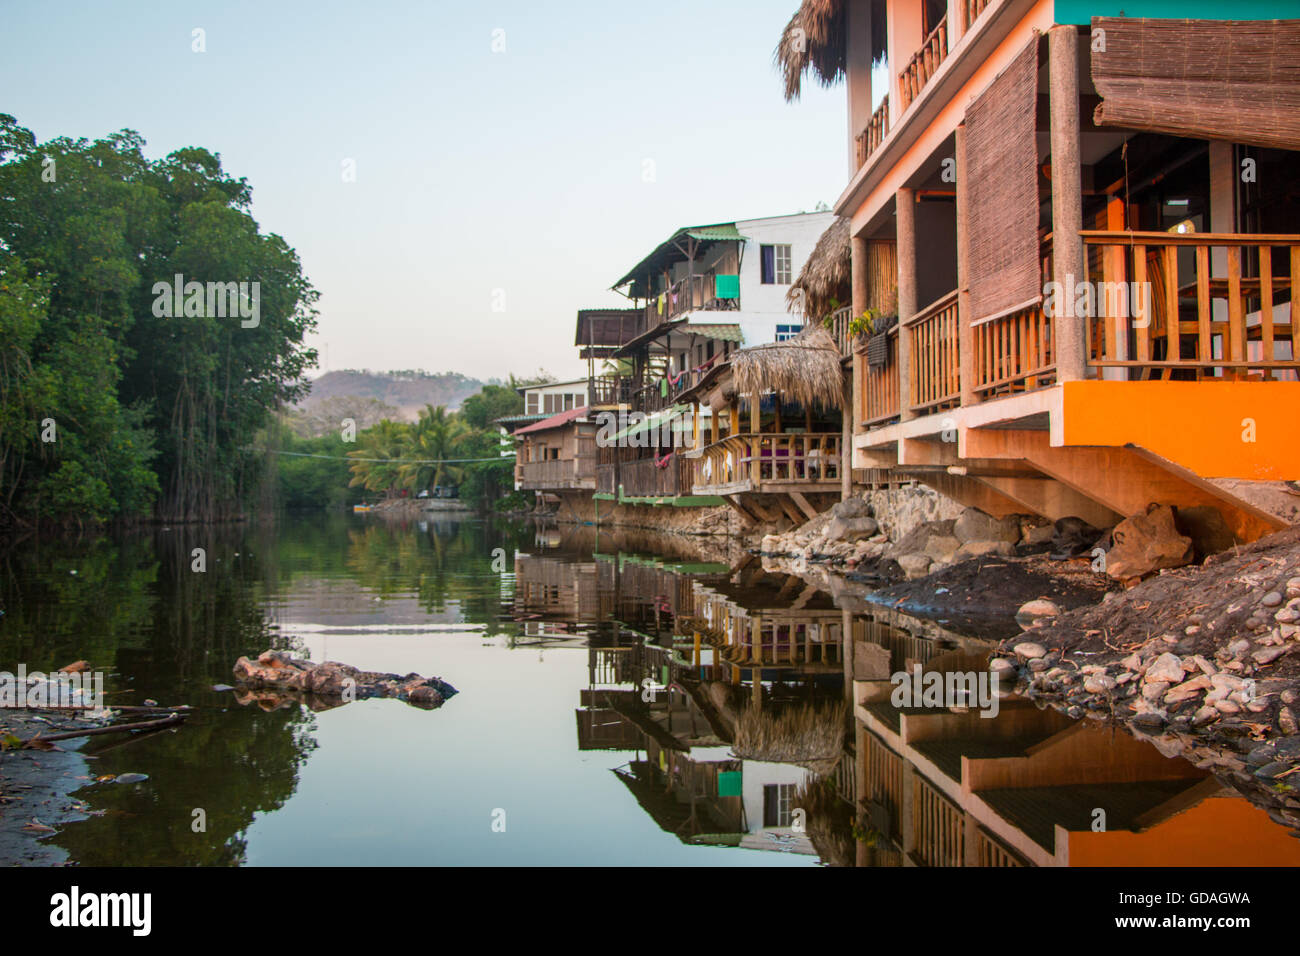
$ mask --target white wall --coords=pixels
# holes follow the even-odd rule
[[[731,313],[740,324],[745,337],[744,345],[749,346],[774,341],[778,324],[802,324],[802,315],[788,311],[785,298],[790,288],[789,284],[762,284],[760,246],[770,244],[791,244],[791,280],[796,279],[820,237],[834,219],[830,211],[736,222],[737,230],[747,239],[741,264],[740,279],[741,312]]]
[[[537,395],[537,413],[545,413],[545,395],[554,395],[576,394],[581,396],[575,407],[589,406],[588,383],[587,378],[573,381],[526,387],[523,391],[525,402],[525,414],[529,414],[528,405],[530,396]]]

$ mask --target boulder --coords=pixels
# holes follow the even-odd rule
[[[826,536],[828,540],[842,540],[853,541],[874,536],[878,530],[877,522],[869,516],[863,515],[852,517],[835,517],[831,519],[826,528]]]
[[[972,558],[990,555],[1009,556],[1015,554],[1015,546],[1009,541],[970,541],[962,545],[958,550],[955,556],[955,560],[960,561]]]
[[[1067,516],[1056,520],[1053,525],[1054,531],[1052,542],[1056,553],[1069,556],[1088,553],[1094,546],[1102,532],[1082,519],[1074,516]]]
[[[1146,513],[1125,518],[1113,531],[1114,542],[1106,557],[1106,573],[1117,580],[1144,576],[1160,569],[1180,567],[1192,562],[1194,551],[1192,540],[1178,532],[1172,507],[1152,504]]]
[[[854,518],[870,516],[870,507],[867,501],[860,497],[851,497],[838,502],[830,508],[830,513],[837,518]]]
[[[1013,515],[1002,518],[995,518],[977,508],[972,507],[964,510],[954,523],[952,532],[964,544],[976,541],[997,541],[1006,542],[1013,545],[1021,539],[1021,532],[1019,518]]]
[[[961,547],[961,543],[955,536],[936,534],[932,534],[928,539],[924,553],[934,561],[947,564],[952,562]]]
[[[1182,683],[1184,672],[1181,659],[1172,653],[1166,652],[1161,654],[1149,665],[1144,677],[1144,681],[1149,683],[1162,682],[1171,685]]]
[[[932,561],[930,557],[924,554],[902,554],[896,561],[908,580],[923,577],[928,574]]]
[[[237,683],[246,688],[269,689],[285,693],[292,692],[310,695],[314,698],[345,702],[372,697],[394,697],[424,708],[437,707],[457,692],[454,687],[437,677],[426,678],[414,673],[403,675],[362,671],[349,665],[333,662],[318,664],[308,660],[293,658],[288,652],[267,650],[255,662],[241,656],[233,667]]]
[[[1015,619],[1023,630],[1035,626],[1045,618],[1061,615],[1060,607],[1048,599],[1035,599],[1025,603],[1018,609]]]

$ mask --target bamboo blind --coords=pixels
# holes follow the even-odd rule
[[[867,286],[867,307],[875,309],[881,313],[886,314],[896,311],[897,301],[897,244],[891,240],[869,240],[866,244]]]
[[[1218,140],[1295,150],[1300,149],[1300,20],[1245,21],[1092,18],[1093,31],[1104,30],[1104,49],[1091,52],[1091,74],[1102,101],[1093,115],[1096,125],[1146,130],[1186,137]]]
[[[1036,33],[1010,64],[972,103],[966,115],[967,137],[970,247],[969,284],[972,321],[979,321],[1029,304],[1040,296],[1038,233],[1038,159],[1035,128],[1037,99],[1037,59],[1038,37]]]

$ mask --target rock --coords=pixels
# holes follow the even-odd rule
[[[1019,519],[1014,515],[999,519],[991,516],[979,509],[971,507],[964,510],[954,523],[953,534],[964,544],[976,541],[1004,542],[1013,546],[1020,540],[1021,534]]]
[[[1277,777],[1291,769],[1292,764],[1285,761],[1274,761],[1260,767],[1254,771],[1254,776],[1263,778],[1270,779]]]
[[[1149,666],[1144,676],[1144,681],[1149,683],[1156,682],[1164,682],[1172,685],[1182,682],[1184,673],[1181,660],[1174,654],[1166,652],[1159,655]]]
[[[1251,658],[1259,664],[1269,664],[1288,653],[1291,647],[1283,646],[1263,648],[1252,653]]]
[[[436,677],[425,678],[417,674],[402,675],[361,671],[357,668],[335,662],[316,663],[291,657],[287,652],[268,651],[258,656],[257,663],[240,656],[234,668],[237,683],[254,688],[267,688],[283,692],[300,692],[313,695],[312,699],[343,702],[372,697],[396,697],[417,706],[429,708],[438,706],[457,692],[451,685]]]
[[[1174,686],[1166,695],[1164,699],[1166,704],[1173,704],[1194,698],[1211,686],[1209,678],[1202,675]]]
[[[925,576],[929,571],[932,562],[930,557],[924,554],[913,554],[901,555],[897,560],[899,566],[909,580]]]
[[[1144,684],[1142,691],[1143,698],[1149,701],[1161,700],[1171,685],[1167,682],[1159,681],[1155,681]]]
[[[1165,718],[1159,714],[1151,711],[1136,714],[1130,721],[1133,726],[1138,729],[1151,732],[1158,731],[1163,728],[1166,722]]]
[[[869,516],[863,515],[855,517],[835,517],[827,524],[826,535],[828,540],[837,540],[854,541],[864,538],[868,538],[876,534],[878,530],[878,526],[875,520]]]
[[[1023,658],[1031,660],[1042,658],[1046,653],[1046,649],[1040,644],[1026,641],[1016,644],[1013,649],[1016,654]]]
[[[79,660],[59,669],[59,673],[83,673],[89,670],[91,665],[85,660]]]
[[[1015,616],[1016,620],[1023,630],[1039,624],[1043,619],[1060,615],[1061,611],[1060,607],[1050,600],[1040,598],[1028,601],[1019,608]]]
[[[785,550],[782,546],[782,539],[779,535],[769,534],[763,537],[760,547],[761,552],[765,554],[782,554]]]
[[[1052,523],[1024,528],[1020,542],[1021,547],[1034,548],[1050,544],[1054,541],[1056,532]]]
[[[1129,517],[1116,526],[1112,534],[1114,542],[1106,558],[1106,574],[1118,580],[1144,576],[1157,570],[1184,566],[1192,561],[1194,551],[1191,539],[1178,533],[1172,509],[1166,505],[1152,505],[1146,513]]]
[[[1095,675],[1087,678],[1083,684],[1083,689],[1089,693],[1096,694],[1107,693],[1116,687],[1116,681],[1108,676],[1104,675]]]
[[[1289,736],[1295,736],[1300,728],[1300,723],[1298,723],[1296,714],[1288,707],[1283,706],[1279,710],[1277,721],[1279,729],[1285,734]]]
[[[1240,543],[1229,527],[1218,509],[1207,505],[1174,508],[1174,518],[1178,532],[1193,541],[1195,560],[1202,561],[1207,556],[1225,551]]]
[[[113,782],[120,784],[134,784],[143,782],[149,779],[148,774],[130,772],[118,775]]]
[[[963,544],[960,549],[956,552],[955,559],[959,561],[993,554],[1001,556],[1012,556],[1015,552],[1015,547],[1012,543],[1004,541],[971,541]]]
[[[866,500],[860,497],[851,497],[838,502],[830,508],[830,513],[835,517],[848,519],[869,516],[871,511],[870,506]]]
[[[1211,706],[1203,706],[1193,715],[1192,722],[1192,726],[1197,727],[1204,726],[1220,719],[1220,714],[1217,709]]]
[[[924,553],[937,562],[951,563],[961,547],[961,542],[955,536],[934,534],[929,537]]]
[[[1053,545],[1056,553],[1071,556],[1090,551],[1102,532],[1082,519],[1074,516],[1068,516],[1056,520],[1054,524]]]
[[[1262,597],[1260,603],[1265,607],[1276,607],[1282,603],[1282,595],[1276,591],[1270,591]]]

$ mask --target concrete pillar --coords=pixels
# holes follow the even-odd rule
[[[974,335],[971,325],[970,300],[968,284],[970,247],[968,212],[969,208],[969,191],[966,128],[960,123],[955,132],[955,166],[958,315],[960,405],[974,405],[978,400],[975,388]]]
[[[915,194],[912,188],[900,188],[895,195],[896,211],[898,285],[898,317],[899,321],[898,352],[900,395],[900,421],[915,417],[910,409],[912,373],[912,362],[910,338],[904,324],[917,313],[917,258],[915,216]]]
[[[1083,242],[1078,233],[1082,227],[1078,61],[1078,33],[1073,25],[1058,25],[1049,29],[1050,127],[1053,253],[1053,280],[1058,283],[1067,301],[1072,301],[1074,285],[1085,278]],[[1057,378],[1060,382],[1080,380],[1086,377],[1085,317],[1059,314],[1054,319]]]

